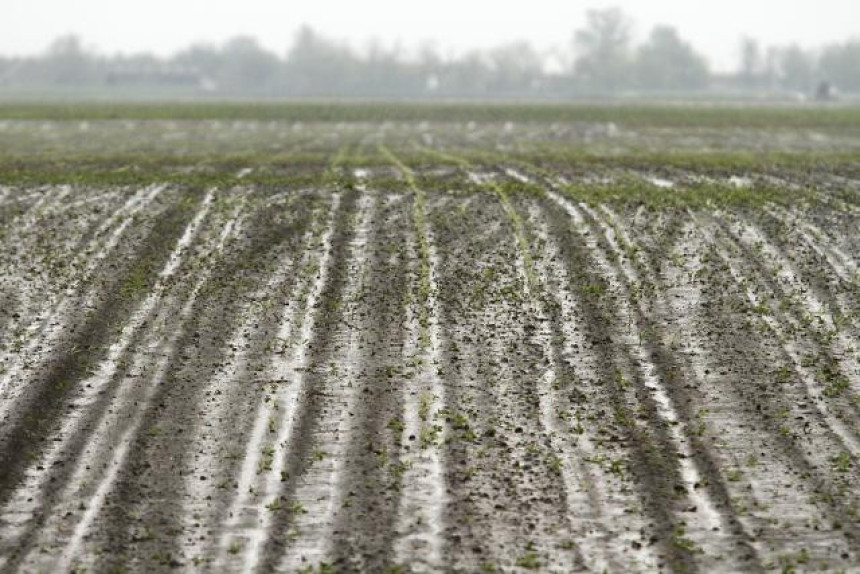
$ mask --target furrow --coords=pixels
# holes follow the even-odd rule
[[[795,338],[787,334],[775,317],[768,314],[757,314],[758,328],[773,334],[770,341],[789,362],[776,368],[772,375],[781,385],[782,394],[787,397],[791,394],[798,395],[793,401],[788,403],[777,416],[785,422],[779,426],[779,432],[785,439],[796,440],[798,434],[805,435],[805,440],[815,446],[802,454],[804,465],[816,469],[832,468],[833,462],[847,450],[851,451],[850,456],[856,460],[857,437],[851,428],[833,414],[827,403],[820,399],[818,386],[803,359],[802,353]],[[756,289],[758,283],[750,278],[742,271],[742,264],[728,239],[723,238],[717,225],[700,216],[694,216],[698,230],[709,243],[714,244],[717,254],[752,309],[760,309],[763,302]],[[836,521],[842,521],[843,512],[856,513],[850,506],[841,508],[831,494],[824,499],[833,502],[831,510],[837,517]],[[817,471],[809,478],[817,483],[817,488],[833,492],[834,486]],[[792,428],[791,421],[798,421],[802,426],[801,432]],[[800,382],[802,386],[795,389],[791,384],[793,379]],[[853,528],[850,521],[845,527]]]
[[[269,534],[271,514],[263,505],[270,504],[280,496],[280,483],[285,480],[285,465],[292,438],[292,433],[301,398],[305,392],[304,381],[308,355],[308,348],[319,310],[318,301],[326,284],[332,258],[332,237],[341,196],[336,194],[332,198],[332,206],[329,219],[320,241],[319,264],[313,264],[313,257],[308,261],[316,275],[310,284],[304,304],[300,309],[286,309],[279,330],[278,339],[289,343],[283,355],[275,358],[270,366],[270,379],[278,382],[276,391],[258,406],[250,436],[243,455],[243,462],[237,482],[237,491],[221,533],[216,567],[246,572],[255,571],[262,557],[262,552]],[[271,421],[275,428],[274,433],[267,431]],[[275,434],[274,440],[269,439],[268,434]],[[298,299],[291,299],[291,306]]]
[[[640,245],[632,238],[625,222],[606,205],[599,207],[600,214],[594,212],[590,213],[600,224],[622,267],[627,269],[629,284],[644,290],[650,306],[640,303],[640,316],[653,331],[652,356],[666,374],[664,384],[671,395],[676,415],[684,420],[683,439],[686,444],[682,453],[696,468],[696,484],[700,484],[700,492],[708,494],[705,500],[693,498],[697,504],[705,503],[704,510],[712,521],[711,529],[718,533],[707,557],[710,561],[717,557],[721,565],[733,559],[732,568],[753,570],[761,566],[755,561],[756,550],[752,544],[755,537],[740,524],[726,489],[726,480],[716,465],[711,451],[701,437],[705,430],[701,416],[704,410],[691,408],[697,400],[697,390],[702,387],[702,371],[690,368],[684,358],[676,356],[671,348],[675,341],[669,327],[678,314],[672,310],[660,278],[665,274],[654,270],[654,266],[646,260]],[[661,252],[667,249],[672,254],[673,245],[651,247]],[[657,397],[665,409],[669,397]],[[662,256],[656,260],[665,262],[666,258]]]
[[[236,255],[235,267],[245,267],[247,261],[256,266],[255,256],[275,247],[272,265],[265,264],[257,287],[243,297],[236,313],[236,326],[219,351],[227,355],[192,399],[198,421],[186,448],[191,452],[183,471],[181,524],[190,537],[183,550],[186,558],[198,566],[208,566],[212,558],[212,533],[218,533],[228,511],[227,501],[237,467],[236,459],[231,450],[235,436],[242,437],[249,418],[257,409],[272,349],[283,349],[286,342],[277,338],[281,310],[275,305],[299,297],[302,286],[298,279],[301,269],[313,256],[319,237],[314,232],[323,210],[318,207],[308,214],[293,205],[296,195],[285,208],[295,212],[295,230],[286,242],[277,234],[262,233],[247,246],[248,258],[244,258],[244,250]],[[262,203],[258,209],[268,209],[268,203]],[[278,229],[286,227],[277,219]],[[267,229],[271,224],[267,222],[260,227]]]
[[[534,263],[520,216],[506,194],[499,192],[499,196],[512,227],[516,238],[515,261],[517,271],[524,287],[525,297],[524,305],[536,316],[538,328],[533,331],[533,337],[542,349],[544,358],[547,363],[543,374],[535,373],[538,378],[536,389],[538,396],[540,431],[548,442],[554,452],[559,452],[559,443],[552,405],[551,388],[555,382],[559,368],[548,337],[551,332],[548,322],[546,309],[541,300],[541,285],[534,271]],[[579,537],[572,534],[579,528],[579,517],[571,513],[571,500],[579,486],[571,474],[562,467],[555,473],[560,476],[561,495],[568,510],[566,515],[567,525],[571,532],[569,540],[576,554],[567,561],[561,561],[558,567],[566,571],[582,568],[583,557]],[[552,461],[556,465],[564,463],[555,459]]]
[[[854,356],[855,342],[847,340],[844,334],[833,325],[832,317],[823,305],[805,285],[798,285],[798,279],[792,265],[768,242],[761,232],[746,221],[740,231],[733,232],[733,239],[748,250],[759,250],[776,262],[776,268],[769,271],[776,276],[779,287],[789,290],[792,297],[799,300],[805,312],[814,317],[829,331],[836,334],[833,346],[833,352],[844,376],[854,393],[860,392],[860,369]],[[855,460],[860,460],[860,435],[856,426],[856,418],[846,421],[836,414],[828,403],[829,394],[809,367],[805,354],[794,336],[783,328],[778,319],[785,318],[790,326],[798,328],[798,323],[789,315],[774,316],[769,300],[762,297],[749,285],[746,290],[751,305],[760,313],[761,319],[778,339],[793,365],[793,370],[806,386],[808,396],[815,401],[818,410],[829,426],[851,453]],[[732,276],[738,281],[749,281],[737,264],[729,261]],[[753,286],[759,279],[753,278]]]
[[[437,433],[439,441],[445,442],[445,429],[436,429],[430,411],[431,405],[446,405],[445,389],[439,373],[442,368],[440,323],[437,297],[438,287],[439,260],[430,230],[421,223],[427,221],[425,213],[412,218],[418,240],[409,243],[408,260],[416,263],[411,265],[410,299],[414,304],[407,307],[406,320],[409,330],[403,354],[411,364],[416,376],[403,388],[403,420],[402,437],[403,463],[402,486],[399,503],[398,537],[394,543],[395,561],[415,572],[432,572],[445,569],[444,545],[445,509],[448,501],[443,458],[437,447],[419,443],[422,437]],[[422,337],[421,312],[415,309],[414,305],[424,305],[427,319],[427,337]],[[415,246],[425,246],[425,254],[419,255]],[[416,204],[414,209],[425,209],[426,205],[423,201]],[[426,298],[420,295],[422,288],[426,290]]]
[[[148,387],[142,397],[134,401],[134,412],[127,427],[121,434],[112,458],[107,464],[109,470],[96,489],[82,518],[75,530],[72,538],[60,561],[62,569],[72,563],[88,541],[94,522],[99,519],[108,496],[122,475],[128,471],[128,459],[132,449],[137,446],[141,433],[145,415],[165,380],[173,358],[177,351],[177,342],[183,334],[183,327],[190,319],[200,291],[209,277],[204,273],[193,286],[177,317],[179,323],[172,327],[172,334],[158,352],[160,358],[152,371],[152,376]],[[223,248],[233,229],[232,221],[224,227],[213,254],[217,256]],[[151,368],[138,363],[137,368],[143,371]]]
[[[561,572],[572,567],[582,570],[566,516],[562,478],[552,469],[555,464],[554,452],[540,424],[539,378],[548,366],[541,347],[532,336],[538,326],[534,314],[525,307],[525,283],[516,263],[516,245],[504,210],[498,202],[468,201],[469,193],[459,196],[434,195],[429,212],[439,260],[438,293],[440,326],[443,333],[441,371],[445,395],[443,409],[428,399],[423,409],[430,424],[418,443],[432,449],[444,429],[445,439],[442,450],[449,493],[445,512],[447,569],[470,571],[527,565]]]
[[[787,298],[800,305],[799,319],[805,323],[812,322],[812,333],[823,339],[837,357],[853,362],[845,367],[860,378],[857,362],[859,355],[856,351],[860,345],[860,270],[831,236],[826,235],[822,230],[796,213],[781,210],[771,209],[761,223],[751,225],[751,233],[760,237],[752,238],[755,249],[760,250],[764,264],[775,270],[775,278]],[[836,229],[842,229],[840,224],[834,223]]]
[[[332,357],[325,380],[314,381],[327,387],[321,420],[314,421],[316,427],[310,438],[314,461],[298,480],[298,486],[283,504],[293,504],[302,509],[294,513],[290,526],[293,533],[283,556],[278,562],[278,570],[292,572],[309,565],[317,565],[330,562],[335,553],[334,536],[337,514],[344,504],[351,485],[344,480],[344,467],[347,462],[350,437],[361,430],[355,428],[354,418],[360,391],[360,372],[362,368],[362,336],[370,312],[363,307],[362,299],[372,280],[369,264],[369,247],[375,228],[375,206],[379,198],[361,186],[361,196],[358,201],[358,228],[349,246],[350,256],[347,271],[348,283],[344,298],[345,310],[341,328],[345,332],[332,335],[343,340],[345,349]],[[333,373],[331,365],[337,366]]]
[[[711,257],[710,244],[697,230],[692,218],[683,228],[680,241],[672,250],[664,265],[666,293],[672,315],[673,344],[677,354],[685,356],[698,381],[694,404],[699,422],[698,432],[705,443],[719,473],[727,479],[724,484],[735,517],[749,535],[762,564],[769,569],[788,558],[782,554],[786,548],[778,543],[790,530],[794,540],[813,543],[806,549],[811,552],[816,543],[803,529],[810,527],[822,512],[815,502],[814,488],[807,488],[803,481],[797,484],[797,466],[792,451],[780,448],[761,409],[758,378],[753,366],[744,364],[754,355],[755,344],[744,339],[738,356],[731,356],[738,340],[722,324],[736,325],[736,319],[725,314],[709,290],[712,274],[718,269]],[[712,289],[722,296],[727,295],[725,285],[714,285]]]
[[[683,528],[679,533],[695,547],[713,555],[723,555],[728,542],[725,535],[719,533],[724,520],[706,490],[701,488],[703,482],[701,474],[695,463],[690,445],[684,434],[686,423],[678,416],[674,402],[662,380],[650,346],[642,344],[642,329],[638,315],[628,302],[630,296],[628,289],[638,283],[638,273],[622,259],[617,272],[596,240],[588,238],[588,225],[580,209],[591,217],[617,259],[620,252],[613,230],[599,224],[597,214],[589,207],[584,204],[577,206],[554,192],[549,192],[549,197],[569,214],[575,226],[586,241],[603,274],[609,281],[611,287],[620,291],[623,295],[616,299],[619,315],[625,319],[626,327],[619,335],[630,353],[636,377],[647,390],[656,410],[656,414],[665,426],[669,439],[678,453],[678,463],[683,493],[690,501],[695,511],[689,513]]]
[[[330,421],[327,415],[333,399],[338,397],[336,388],[343,384],[337,359],[349,351],[349,332],[344,326],[350,327],[356,318],[344,315],[353,303],[345,300],[345,295],[350,286],[350,256],[354,254],[350,248],[364,215],[356,211],[360,194],[353,189],[344,193],[332,240],[332,263],[326,284],[320,295],[318,305],[320,309],[314,328],[314,337],[308,341],[309,353],[307,357],[301,408],[296,413],[292,431],[292,440],[282,476],[283,485],[279,497],[269,502],[268,509],[272,515],[271,528],[273,532],[285,532],[286,536],[269,536],[263,549],[260,569],[266,571],[279,569],[284,558],[291,555],[289,550],[292,541],[302,533],[296,525],[306,512],[301,501],[295,499],[296,491],[302,486],[318,464],[325,466],[330,457],[319,445],[329,439]],[[347,474],[351,464],[349,460],[337,468]],[[351,435],[343,438],[351,443],[353,439]],[[340,186],[339,181],[334,181],[334,185]],[[348,446],[344,452],[351,452]]]
[[[585,322],[579,302],[569,289],[572,280],[560,261],[561,253],[550,234],[542,211],[533,205],[529,211],[530,227],[540,249],[536,260],[536,274],[541,280],[541,336],[550,367],[541,381],[541,418],[557,457],[556,467],[565,482],[568,519],[585,566],[591,571],[628,571],[657,568],[657,558],[637,541],[645,524],[627,511],[637,503],[618,476],[609,471],[600,461],[613,454],[611,449],[605,448],[589,423],[599,415],[587,404],[600,402],[592,378],[597,371],[596,358],[587,350],[589,346],[584,330]]]
[[[817,413],[810,404],[803,383],[773,368],[789,358],[768,330],[750,319],[748,285],[733,276],[720,242],[714,243],[715,235],[702,231],[699,214],[693,214],[687,252],[702,260],[696,276],[690,279],[700,286],[695,291],[701,294],[702,308],[696,319],[697,330],[691,340],[701,344],[704,354],[702,367],[706,384],[702,387],[704,404],[703,420],[712,419],[714,428],[719,430],[712,439],[713,452],[723,454],[722,467],[728,479],[733,505],[751,533],[758,537],[757,547],[765,567],[794,562],[794,556],[784,554],[787,547],[800,548],[799,552],[819,560],[828,556],[846,558],[851,545],[840,531],[841,513],[832,506],[847,502],[833,500],[834,484],[822,479],[821,467],[811,453],[833,439],[822,425],[809,426],[805,421],[816,420]],[[795,433],[794,424],[805,425],[804,433]]]
[[[842,249],[837,245],[833,244],[832,239],[818,226],[804,218],[803,214],[799,213],[795,210],[779,207],[772,207],[767,210],[774,218],[795,230],[804,241],[820,256],[825,259],[833,272],[844,282],[853,283],[860,281],[860,266]]]
[[[412,195],[412,224],[413,238],[406,245],[411,280],[407,291],[411,304],[405,308],[405,322],[409,326],[401,356],[408,361],[405,367],[411,371],[411,379],[403,388],[403,419],[391,419],[400,427],[402,458],[399,469],[401,490],[398,506],[397,537],[393,544],[395,562],[417,572],[435,571],[444,567],[443,540],[447,488],[442,457],[434,442],[446,439],[445,428],[437,424],[431,410],[435,405],[446,405],[445,389],[440,376],[442,358],[437,283],[439,260],[428,221],[426,192],[416,183],[413,171],[388,151],[388,156],[402,174]]]
[[[69,500],[82,496],[87,499],[86,510],[70,526],[67,521],[61,525],[50,525],[62,532],[70,530],[68,539],[62,552],[48,562],[58,570],[68,570],[78,557],[90,528],[102,509],[106,497],[113,487],[115,480],[125,463],[130,443],[138,431],[143,410],[148,400],[165,375],[166,362],[164,357],[157,365],[152,379],[136,403],[143,408],[132,411],[130,419],[119,421],[119,427],[113,426],[108,418],[102,418],[96,423],[102,431],[94,434],[95,440],[88,445],[89,454],[78,460],[75,471],[65,488],[66,494],[60,500]],[[118,370],[120,357],[124,354],[137,332],[151,320],[167,287],[166,280],[172,277],[172,273],[160,275],[161,280],[135,311],[130,322],[125,325],[118,342],[111,346],[107,358],[101,363],[94,376],[81,385],[87,391],[78,399],[78,411],[64,419],[64,437],[75,437],[89,405],[94,402]],[[186,249],[197,235],[213,198],[213,192],[209,192],[195,215],[177,242],[173,255]],[[196,295],[205,280],[205,275],[193,287],[179,316],[186,320]],[[104,474],[100,475],[87,464],[89,457],[99,452],[109,454],[103,466]],[[166,358],[180,332],[178,329],[158,350]],[[123,410],[121,394],[107,412],[113,413]],[[175,257],[170,257],[165,265],[176,271]],[[222,245],[232,226],[226,226],[218,248]],[[146,371],[143,363],[136,363],[137,371]],[[51,526],[41,533],[41,537],[51,532]],[[34,557],[39,563],[43,557]],[[119,441],[114,434],[119,433]],[[158,346],[155,342],[149,346]]]
[[[391,193],[377,210],[376,233],[372,242],[370,277],[385,278],[381,283],[371,282],[361,296],[368,313],[361,336],[361,368],[356,379],[361,399],[357,401],[351,424],[353,430],[348,437],[347,458],[343,467],[343,486],[349,485],[337,514],[334,532],[332,562],[335,569],[342,571],[383,571],[394,568],[392,542],[395,536],[403,463],[397,424],[402,412],[401,390],[407,376],[403,352],[406,327],[403,323],[407,279],[404,257],[406,237],[409,232],[407,208],[409,204],[400,193]]]
[[[76,398],[87,393],[87,380],[99,374],[101,366],[111,353],[110,338],[122,338],[122,319],[132,316],[144,299],[143,288],[157,273],[157,266],[164,261],[190,218],[186,207],[171,205],[156,215],[151,224],[137,226],[133,232],[139,243],[131,245],[126,241],[122,250],[123,260],[112,266],[113,278],[98,282],[103,291],[96,299],[93,307],[81,310],[82,316],[75,330],[69,333],[52,358],[23,389],[15,409],[10,411],[0,433],[0,440],[10,453],[21,453],[6,460],[7,464],[0,468],[0,498],[6,501],[23,478],[24,473],[50,445],[47,440],[58,428],[64,411],[76,409]]]
[[[34,361],[49,359],[57,340],[67,329],[71,310],[79,307],[90,308],[95,306],[98,293],[92,291],[79,302],[73,289],[66,289],[57,302],[50,306],[48,310],[41,319],[31,321],[19,336],[28,342],[11,357],[4,357],[5,368],[0,384],[3,402],[0,406],[0,421],[5,417],[5,410],[15,406],[16,388],[8,388],[11,381],[18,381],[15,387],[23,387],[26,381],[23,374],[24,367],[34,371],[39,367]],[[110,217],[96,229],[93,240],[81,250],[86,259],[77,278],[79,284],[85,285],[90,282],[97,269],[116,247],[128,227],[134,220],[134,216],[145,207],[163,190],[163,186],[156,186],[135,194]]]

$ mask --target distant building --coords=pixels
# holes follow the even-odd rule
[[[205,89],[212,84],[196,69],[191,67],[163,64],[154,64],[152,65],[119,65],[111,66],[107,71],[105,76],[107,84],[113,86],[169,86],[174,87],[181,86]]]

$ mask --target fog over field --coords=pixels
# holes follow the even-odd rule
[[[387,0],[358,3],[321,2],[313,3],[221,0],[213,2],[138,2],[11,0],[0,23],[0,97],[64,96],[69,97],[338,97],[433,98],[446,97],[583,98],[599,96],[709,96],[798,100],[860,92],[860,44],[855,3],[844,0],[816,2],[744,2],[736,0],[692,4],[673,0],[574,3],[545,0],[524,4],[493,5],[485,2],[400,3]]]
[[[467,2],[448,0],[403,3],[391,0],[371,0],[359,3],[330,0],[311,2],[256,0],[190,0],[176,3],[168,0],[137,1],[79,0],[73,2],[53,0],[9,0],[3,4],[5,16],[0,23],[0,52],[9,55],[33,55],[43,51],[54,38],[73,33],[107,53],[151,52],[164,57],[195,42],[222,43],[234,35],[245,34],[257,37],[265,48],[281,54],[286,50],[295,31],[301,24],[308,24],[327,36],[363,49],[371,38],[378,38],[384,46],[396,43],[413,50],[427,41],[435,44],[444,52],[464,53],[472,49],[487,48],[515,40],[527,40],[539,50],[562,48],[571,41],[573,30],[584,25],[586,8],[601,9],[617,6],[636,20],[634,35],[641,41],[653,26],[663,24],[677,27],[690,37],[718,71],[729,71],[737,65],[739,38],[750,35],[769,45],[799,44],[811,48],[858,35],[856,3],[849,0],[821,0],[759,1],[727,0],[690,3],[684,0],[593,0],[589,2],[542,0],[527,3]]]

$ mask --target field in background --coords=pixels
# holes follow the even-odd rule
[[[309,104],[0,105],[0,531],[0,572],[152,570],[332,572],[533,571],[851,571],[860,555],[860,108],[792,108],[426,104]]]

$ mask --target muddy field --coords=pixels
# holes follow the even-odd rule
[[[162,171],[143,173],[124,156],[102,157],[97,170],[67,142],[65,164],[49,163],[39,151],[38,140],[71,138],[80,125],[16,119],[0,127],[0,140],[16,130],[30,135],[0,158],[0,302],[0,572],[225,571],[332,572],[858,572],[860,567],[860,182],[856,157],[806,166],[703,155],[694,161],[538,159],[555,140],[586,147],[582,133],[597,134],[604,155],[643,144],[632,128],[621,144],[606,125],[411,127],[360,124],[262,128],[248,141],[219,132],[200,145],[238,153],[270,143],[269,161],[179,161],[174,153]],[[710,135],[676,130],[662,149],[701,149],[704,136],[729,148],[735,129]],[[117,121],[81,146],[102,154],[126,127]],[[163,148],[170,130],[156,122],[135,152]],[[850,131],[821,140],[810,152],[828,153],[843,140],[860,150],[860,139]],[[810,132],[786,130],[804,151]],[[775,140],[760,131],[748,151]],[[213,130],[198,123],[187,134]]]

